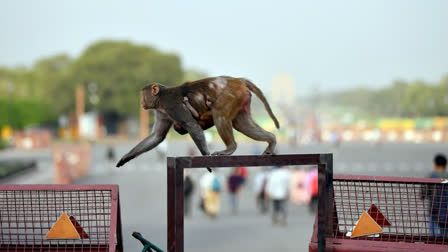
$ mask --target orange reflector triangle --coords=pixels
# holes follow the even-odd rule
[[[76,229],[76,230],[80,236],[80,238],[84,239],[85,238],[89,238],[88,234],[86,233],[79,223],[74,217],[75,216],[70,216],[70,220]]]
[[[363,212],[355,227],[352,232],[351,236],[350,237],[352,238],[362,236],[375,234],[383,232],[382,231],[382,229],[375,221],[367,212],[363,211]]]
[[[387,226],[391,226],[391,224],[379,210],[376,206],[377,205],[372,204],[367,213],[382,227]]]
[[[78,232],[73,224],[70,220],[68,216],[64,211],[59,218],[50,230],[46,235],[45,238],[48,239],[80,239],[80,236]]]

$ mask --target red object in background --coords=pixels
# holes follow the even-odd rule
[[[48,130],[32,130],[30,131],[22,131],[14,132],[13,138],[14,140],[14,144],[15,148],[22,149],[30,149],[49,148],[51,144],[52,140],[52,135],[50,131]]]
[[[318,194],[318,178],[317,176],[313,176],[311,179],[310,186],[311,192],[311,196],[317,196]]]
[[[75,145],[76,144],[59,144],[54,146],[53,151],[53,159],[55,170],[55,184],[68,184],[75,180],[85,176],[89,172],[91,164],[91,147],[88,143]]]
[[[247,167],[238,167],[238,172],[239,176],[240,176],[245,179],[248,177],[248,172]]]

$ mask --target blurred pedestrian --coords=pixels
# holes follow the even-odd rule
[[[184,169],[184,216],[191,216],[191,205],[192,197],[194,190],[194,183],[190,175],[189,174],[188,169]]]
[[[255,175],[254,182],[254,190],[256,198],[256,206],[260,213],[262,214],[266,214],[269,208],[269,200],[266,193],[266,186],[268,178],[268,173],[265,169],[267,168],[263,168],[263,170]]]
[[[233,214],[237,214],[238,210],[238,194],[240,193],[243,180],[239,173],[239,169],[237,168],[233,168],[232,172],[228,178],[227,183],[227,184],[230,200],[231,213]]]
[[[107,148],[106,153],[106,158],[108,162],[114,163],[115,161],[115,155],[116,157],[114,149],[110,144]]]
[[[443,184],[436,184],[432,185],[423,185],[422,189],[421,198],[429,201],[428,217],[430,224],[430,235],[437,236],[448,237],[448,191]],[[447,163],[446,157],[442,154],[438,154],[434,157],[433,166],[433,171],[429,174],[429,178],[448,179],[448,173],[446,169]]]
[[[201,201],[200,205],[203,210],[206,214],[212,218],[216,218],[220,208],[220,202],[221,182],[218,176],[216,171],[211,173],[209,172],[205,172],[200,179],[201,197]]]
[[[266,187],[266,191],[269,197],[272,201],[273,205],[272,224],[274,225],[278,224],[285,225],[287,224],[287,216],[286,205],[289,197],[290,177],[290,173],[286,167],[274,167],[269,176]]]
[[[335,129],[335,131],[332,131],[330,135],[330,139],[329,140],[332,147],[337,149],[337,147],[338,149],[341,143],[341,139],[340,138],[339,131],[338,133]]]
[[[290,192],[290,199],[293,204],[300,205],[304,204],[308,205],[309,202],[311,197],[308,189],[306,184],[307,172],[307,171],[301,168],[298,168],[291,171],[290,178],[291,185]]]
[[[241,180],[241,185],[244,185],[248,177],[248,171],[247,167],[241,166],[243,167],[239,167],[237,168],[238,170],[238,175],[240,176]]]

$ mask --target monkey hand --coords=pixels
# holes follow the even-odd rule
[[[126,163],[132,159],[132,157],[131,157],[126,154],[126,155],[123,156],[119,161],[116,166],[116,167],[120,167],[122,166]]]

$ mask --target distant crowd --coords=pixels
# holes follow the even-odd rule
[[[191,216],[192,212],[195,208],[192,203],[194,192],[197,187],[200,196],[199,203],[199,209],[207,216],[211,218],[216,218],[224,211],[228,209],[228,213],[232,215],[238,215],[240,208],[239,196],[245,191],[253,195],[254,200],[253,204],[258,213],[264,215],[271,211],[272,221],[273,225],[287,225],[288,202],[298,205],[303,204],[309,205],[311,211],[315,211],[317,207],[317,169],[294,169],[284,166],[282,167],[264,167],[260,169],[255,169],[254,174],[249,174],[248,167],[235,167],[231,169],[216,169],[211,173],[205,172],[195,180],[190,174],[190,170],[185,169],[184,176],[184,213],[186,217]],[[249,176],[251,182],[248,186]]]

